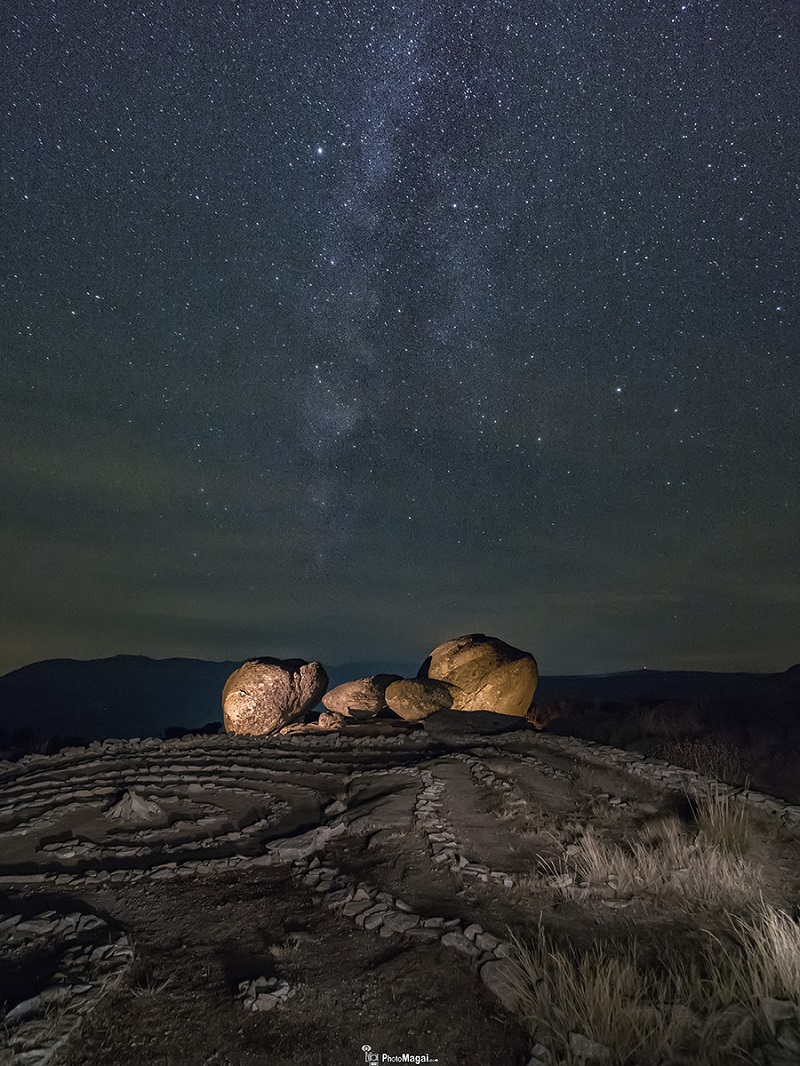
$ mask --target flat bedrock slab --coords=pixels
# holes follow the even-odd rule
[[[534,727],[528,723],[524,717],[483,710],[477,710],[467,713],[463,711],[450,709],[433,712],[423,721],[423,728],[433,738],[444,741],[460,739],[477,735],[493,735],[517,731],[535,731]]]

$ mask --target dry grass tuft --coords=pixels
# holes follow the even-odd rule
[[[750,814],[745,804],[717,788],[712,788],[697,802],[696,822],[702,843],[740,857],[745,855],[752,847],[754,836]]]
[[[290,933],[284,939],[282,943],[270,945],[268,949],[271,955],[277,960],[284,961],[293,957],[299,947],[302,938],[297,933]]]
[[[651,1049],[663,1055],[673,1052],[679,1035],[669,1017],[654,1011],[652,1001],[659,996],[652,979],[643,981],[635,944],[630,945],[627,953],[616,956],[597,946],[588,952],[557,948],[540,925],[537,939],[528,945],[512,939],[517,975],[513,982],[518,998],[518,1010],[525,1025],[553,1051],[571,1062],[568,1039],[570,1033],[577,1032],[611,1049],[614,1063],[622,1063],[644,1048]]]
[[[171,974],[166,978],[159,981],[148,975],[143,975],[138,980],[130,989],[131,995],[136,998],[142,998],[155,996],[166,990],[172,983],[173,978]]]
[[[743,852],[749,843],[749,830],[745,812],[727,810],[723,805],[711,805],[703,816],[704,820],[694,840],[689,837],[675,817],[648,825],[637,840],[620,844],[603,841],[590,828],[578,843],[579,851],[571,858],[581,880],[596,884],[610,884],[621,894],[643,891],[680,897],[683,901],[716,907],[739,908],[753,902],[765,882],[762,868],[744,859]]]
[[[704,930],[696,937],[686,937],[659,957],[656,965],[643,963],[635,940],[621,944],[596,944],[589,950],[558,946],[539,925],[537,938],[527,945],[512,937],[516,973],[511,979],[517,993],[519,1015],[530,1031],[567,1064],[572,1064],[568,1034],[577,1032],[609,1048],[611,1066],[620,1066],[634,1060],[641,1066],[656,1066],[679,1054],[681,1060],[720,1066],[739,1060],[757,1038],[768,1035],[769,1028],[762,1004],[765,997],[788,1000],[800,1006],[800,926],[789,915],[761,902],[749,918],[727,916],[727,931],[724,938]]]
[[[749,916],[729,916],[731,936],[725,941],[715,937],[715,958],[720,968],[724,965],[735,978],[731,985],[730,995],[758,1010],[765,997],[787,1000],[800,1004],[800,924],[786,912],[762,902]]]

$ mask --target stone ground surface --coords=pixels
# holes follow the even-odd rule
[[[420,730],[394,736],[307,734],[269,738],[198,737],[175,741],[108,742],[0,767],[0,1002],[7,1012],[0,1039],[0,1064],[71,1066],[173,1064],[350,1066],[378,1055],[427,1055],[441,1065],[526,1066],[533,1042],[513,1014],[513,996],[505,980],[510,935],[532,938],[541,920],[576,943],[590,944],[599,936],[622,936],[634,921],[648,938],[679,934],[689,921],[680,904],[619,896],[610,884],[586,893],[564,884],[558,863],[569,837],[588,824],[621,841],[674,808],[680,797],[703,784],[698,776],[610,749],[530,732],[436,743]],[[795,898],[800,864],[794,835],[800,812],[751,792],[738,799],[765,810],[785,827],[781,839],[770,844],[768,890],[779,903]]]

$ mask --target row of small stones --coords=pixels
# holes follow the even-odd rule
[[[80,775],[73,772],[67,779],[35,777],[26,781],[23,786],[3,789],[7,801],[0,809],[0,819],[16,813],[20,807],[35,807],[39,813],[51,806],[78,800],[89,800],[108,797],[121,790],[143,788],[161,789],[164,796],[172,796],[176,785],[197,793],[210,787],[231,792],[244,793],[271,783],[292,773],[292,767],[267,768],[212,762],[205,766],[187,763],[185,767],[173,763],[166,767],[155,765],[133,769],[122,770],[104,760],[98,760],[94,766],[82,767]],[[253,785],[250,789],[243,787],[243,781]]]
[[[390,775],[409,775],[421,777],[422,787],[415,800],[414,816],[428,843],[435,864],[447,863],[452,872],[459,871],[463,876],[476,878],[481,881],[502,883],[506,887],[513,887],[513,878],[507,872],[492,870],[483,864],[473,863],[467,858],[443,816],[441,798],[445,785],[429,771],[415,767],[395,767],[371,772],[365,771],[354,771],[349,777],[348,782],[367,773],[371,776]],[[465,762],[472,771],[473,765],[482,766],[477,760],[458,752],[454,757]],[[505,791],[510,791],[513,787],[509,782],[498,781],[497,786]],[[495,777],[487,768],[483,767],[486,779]]]
[[[7,789],[18,778],[32,770],[56,771],[62,768],[71,768],[97,756],[132,756],[144,752],[158,756],[173,757],[177,753],[199,749],[201,756],[215,753],[226,755],[237,749],[252,755],[274,756],[284,748],[301,748],[307,750],[359,747],[393,747],[405,745],[424,747],[431,743],[430,737],[422,731],[380,736],[345,736],[339,733],[308,733],[258,737],[227,734],[216,736],[193,736],[168,740],[155,738],[95,741],[84,747],[69,747],[51,755],[29,754],[16,761],[0,760],[0,785]]]
[[[508,795],[516,792],[516,798],[508,802],[508,806],[523,811],[529,808],[528,800],[520,794],[519,790],[515,785],[493,771],[475,757],[459,753],[455,757],[461,759],[469,766],[470,772],[477,783]],[[529,765],[544,775],[563,780],[570,781],[572,777],[569,773],[533,757],[513,753],[514,762]],[[630,803],[620,797],[613,796],[608,793],[597,793],[592,798],[596,800],[606,800],[611,807],[630,808]],[[495,749],[484,749],[483,754],[496,757],[507,757],[505,753]]]
[[[675,766],[663,760],[645,758],[637,753],[571,737],[544,736],[540,734],[537,741],[546,749],[580,758],[584,761],[607,767],[619,768],[663,787],[678,788],[692,795],[701,796],[706,795],[710,789],[779,816],[788,827],[800,827],[800,805],[790,804],[770,795],[752,790],[722,784],[716,779],[690,770]]]
[[[292,764],[299,761],[294,752],[288,758],[284,757],[278,766],[259,766],[252,763],[222,763],[210,757],[204,764],[196,753],[185,765],[172,761],[166,767],[151,763],[138,769],[131,767],[122,770],[110,759],[96,759],[78,767],[70,767],[69,777],[52,777],[55,767],[47,765],[48,776],[42,776],[38,773],[26,774],[23,779],[2,788],[7,802],[0,808],[0,828],[4,819],[14,819],[21,807],[30,817],[29,822],[58,806],[65,806],[73,802],[107,798],[121,790],[147,787],[152,790],[162,789],[165,797],[174,795],[175,785],[197,792],[210,787],[243,793],[254,790],[241,787],[244,782],[252,782],[253,788],[262,788],[264,784],[287,783],[286,779],[310,762],[316,767],[327,767],[317,773],[341,774],[342,766],[327,766],[323,758],[303,759],[300,767]]]
[[[132,846],[128,843],[123,845],[107,843],[101,846],[90,841],[75,839],[44,845],[41,851],[56,861],[79,861],[85,859],[113,859],[143,857],[152,854],[153,850],[165,845],[179,846],[182,851],[199,851],[214,847],[224,842],[240,842],[259,834],[277,821],[279,812],[275,809],[270,816],[245,826],[240,830],[225,832],[201,840],[171,841],[170,837],[183,832],[190,827],[200,828],[219,821],[222,816],[204,817],[195,822],[176,822],[163,830],[131,831],[130,841],[149,841],[147,845]],[[281,804],[283,814],[289,809],[287,804]]]
[[[446,864],[449,870],[485,883],[492,881],[508,888],[513,887],[514,881],[510,874],[503,871],[492,870],[487,866],[469,861],[442,813],[442,797],[445,787],[444,782],[426,770],[421,770],[420,775],[423,787],[418,794],[415,805],[415,819],[427,840],[434,864]],[[456,756],[467,761],[468,756]]]
[[[200,748],[206,756],[213,752],[230,753],[232,749],[246,750],[249,756],[274,755],[283,748],[301,747],[305,750],[359,746],[402,746],[423,747],[431,741],[426,734],[421,732],[394,736],[343,737],[339,734],[300,734],[261,738],[226,735],[222,737],[194,736],[167,741],[152,739],[110,740],[93,742],[85,748],[68,748],[53,756],[29,755],[15,763],[0,761],[0,783],[12,788],[15,779],[34,769],[56,770],[61,766],[69,766],[96,753],[104,755],[131,755],[142,751],[166,754]],[[535,738],[542,747],[605,766],[620,767],[658,784],[701,792],[716,783],[713,779],[659,760],[646,758],[638,754],[576,738],[540,734]],[[780,815],[788,825],[800,825],[800,807],[752,790],[729,789],[738,798]],[[220,769],[231,770],[230,764],[224,764]]]
[[[469,861],[452,831],[443,820],[441,812],[441,797],[445,785],[426,771],[422,771],[424,787],[418,798],[415,810],[416,818],[428,840],[434,863],[446,863],[450,871],[486,883],[493,882],[512,889],[515,882],[514,876],[507,872],[492,870],[487,866]],[[495,789],[505,796],[517,791],[515,786],[492,771],[478,759],[458,752],[453,756],[467,765],[474,780],[483,786]],[[568,870],[551,865],[543,870],[543,883],[548,888],[562,890],[575,885],[580,889],[589,889],[589,882],[580,881]],[[527,800],[521,797],[510,803],[521,811],[528,807]],[[607,907],[627,906],[627,902],[602,900]],[[628,806],[622,800],[604,795],[612,805]],[[575,845],[567,845],[566,854],[572,854],[576,849]],[[568,779],[569,775],[556,769],[557,774]],[[614,890],[614,882],[608,881],[608,887]]]
[[[497,974],[510,965],[503,962],[511,957],[511,946],[474,923],[465,925],[460,920],[437,917],[425,918],[415,913],[407,902],[342,874],[335,866],[324,864],[318,855],[311,858],[296,860],[293,864],[293,877],[311,890],[328,909],[351,919],[361,928],[377,932],[384,939],[400,934],[424,942],[440,942],[443,946],[456,950],[475,962],[486,985],[496,992]]]
[[[149,854],[152,846],[156,847],[191,830],[206,830],[213,835],[201,840],[188,840],[179,842],[182,848],[190,850],[200,850],[214,846],[224,841],[240,841],[249,837],[255,837],[277,821],[289,808],[285,801],[273,801],[273,807],[268,816],[262,818],[239,829],[217,834],[213,832],[213,827],[228,819],[224,811],[205,815],[195,820],[181,819],[161,829],[138,830],[132,827],[126,835],[126,843],[121,844],[110,842],[101,846],[88,841],[73,840],[44,845],[43,851],[52,852],[55,859],[89,858],[99,855],[115,857],[130,857]],[[4,835],[15,836],[30,830],[41,833],[46,831],[48,825],[56,823],[68,813],[86,805],[81,803],[63,805],[56,811],[51,810],[40,817],[17,823],[14,827],[0,831],[0,842]]]
[[[133,882],[148,878],[159,881],[176,879],[188,876],[209,876],[232,869],[277,865],[277,860],[268,853],[260,856],[235,855],[222,858],[208,858],[200,860],[172,861],[149,867],[113,870],[91,870],[81,874],[61,873],[36,873],[0,875],[0,885],[35,884],[50,884],[73,887],[90,887],[103,883]]]
[[[535,757],[514,752],[513,757],[515,763],[522,763],[530,766],[542,774],[555,779],[570,780],[570,774],[561,769]],[[504,752],[496,747],[484,748],[481,754],[490,756],[495,758],[500,757],[507,757],[508,753]]]
[[[110,943],[83,946],[79,944],[67,949],[62,957],[67,970],[65,983],[50,986],[35,996],[15,1004],[6,1014],[2,1021],[5,1031],[4,1044],[13,1054],[13,1066],[45,1066],[74,1031],[82,1016],[94,1007],[105,992],[119,981],[134,955],[127,935],[122,934]],[[56,940],[69,940],[89,932],[100,930],[107,925],[99,916],[76,913],[59,916],[52,910],[28,918],[13,914],[0,920],[0,941],[5,951],[21,946],[35,950]],[[74,979],[70,980],[69,969],[75,969]]]

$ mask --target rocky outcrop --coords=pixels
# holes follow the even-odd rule
[[[409,721],[419,721],[438,711],[450,709],[453,705],[453,689],[449,684],[435,679],[419,678],[415,679],[397,681],[388,686],[385,692],[385,697],[388,707],[402,718]]]
[[[462,711],[488,711],[508,715],[525,716],[532,704],[538,679],[538,668],[533,656],[509,645],[499,639],[481,634],[470,634],[449,641],[437,647],[426,660],[418,674],[419,679],[435,680],[449,685],[453,694],[452,709]]]
[[[395,674],[380,674],[344,683],[328,691],[321,701],[329,711],[357,719],[367,719],[376,715],[387,707],[385,696],[386,688],[391,684],[401,680],[400,676]]]
[[[319,662],[309,663],[302,659],[280,660],[269,658],[261,658],[248,662],[232,673],[223,689],[222,702],[224,724],[226,732],[253,735],[274,733],[318,704],[327,687],[329,677]]]

